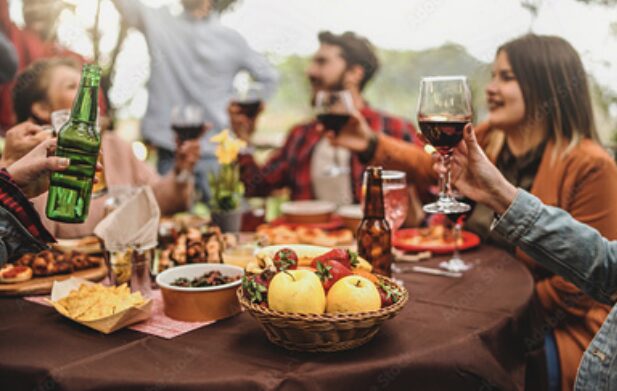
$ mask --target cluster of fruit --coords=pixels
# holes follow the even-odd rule
[[[320,314],[325,313],[349,313],[375,311],[397,302],[400,298],[397,291],[382,283],[377,276],[371,273],[372,266],[352,251],[340,249],[334,249],[318,256],[310,258],[298,256],[296,252],[288,248],[282,248],[271,257],[267,255],[247,266],[247,273],[243,279],[243,290],[245,297],[253,303],[268,307],[273,310],[284,312]]]

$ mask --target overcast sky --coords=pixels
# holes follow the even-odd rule
[[[498,46],[508,40],[528,32],[532,21],[530,13],[523,8],[517,0],[292,0],[244,0],[233,11],[223,17],[223,22],[241,32],[256,49],[281,54],[299,53],[304,54],[312,53],[317,46],[316,33],[324,29],[340,32],[351,29],[365,36],[382,48],[418,50],[437,46],[449,41],[459,43],[467,48],[471,54],[484,61],[491,61]],[[617,91],[617,35],[611,35],[611,22],[617,23],[617,8],[591,6],[572,0],[546,0],[535,2],[540,4],[538,16],[533,25],[533,31],[537,33],[559,35],[571,42],[583,57],[587,69],[598,77],[599,81]]]

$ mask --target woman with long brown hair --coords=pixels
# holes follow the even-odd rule
[[[486,96],[489,109],[488,121],[477,126],[478,139],[489,157],[512,184],[531,192],[546,204],[559,207],[569,212],[574,218],[595,228],[609,240],[617,240],[617,166],[598,142],[587,78],[579,55],[568,42],[558,37],[529,34],[504,44],[497,51],[493,65],[491,81],[486,88]],[[606,317],[610,308],[591,299],[572,284],[540,267],[529,257],[516,248],[510,248],[508,242],[489,229],[495,215],[486,207],[478,204],[467,222],[467,228],[478,233],[487,241],[515,251],[520,259],[528,265],[536,280],[536,291],[547,321],[545,345],[551,388],[571,389],[582,354]],[[339,137],[330,136],[334,142],[358,152],[373,151],[372,164],[378,164],[411,172],[431,169],[417,156],[418,150],[382,135],[371,139],[360,120],[355,118]]]

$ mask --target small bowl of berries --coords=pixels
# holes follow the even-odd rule
[[[161,290],[164,304],[164,311],[166,315],[174,319],[191,322],[200,321],[212,321],[226,318],[238,314],[241,309],[235,294],[236,289],[241,285],[244,270],[238,266],[222,264],[197,263],[170,268],[157,275],[156,281]]]

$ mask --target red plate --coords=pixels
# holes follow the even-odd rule
[[[405,239],[408,239],[419,235],[418,229],[402,229],[397,231],[393,240],[393,246],[398,249],[405,251],[417,252],[424,251],[430,251],[435,254],[449,254],[454,252],[454,245],[452,244],[437,246],[439,245],[415,245],[407,243]],[[480,238],[474,233],[466,231],[462,231],[463,244],[459,246],[459,250],[465,250],[477,247],[480,243]]]
[[[343,221],[341,217],[337,215],[333,215],[329,222],[321,223],[290,223],[286,221],[284,217],[280,217],[270,222],[270,225],[275,226],[283,225],[287,226],[291,228],[295,228],[301,226],[309,228],[317,228],[325,230],[334,230],[343,227]]]

